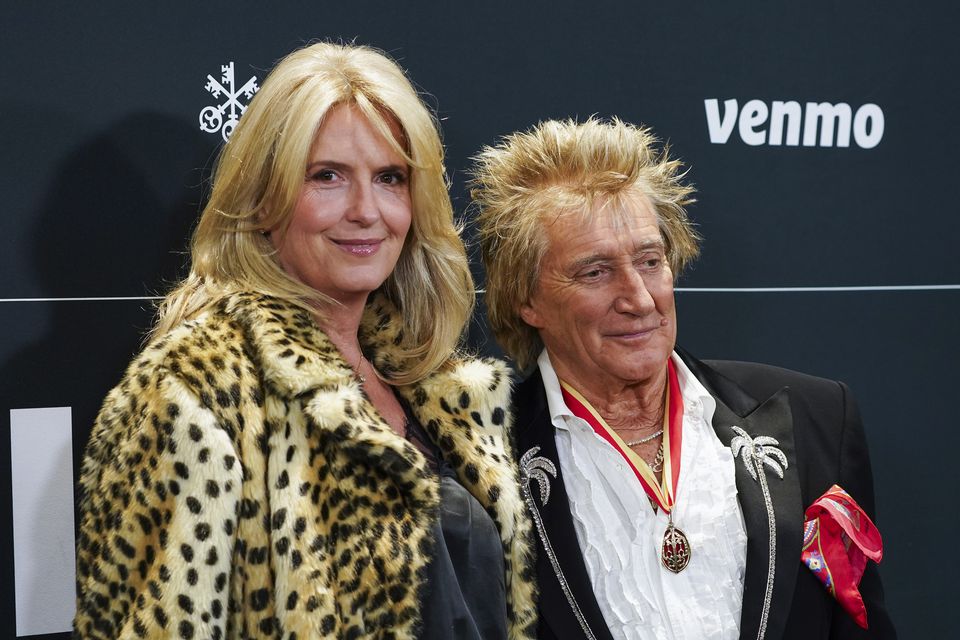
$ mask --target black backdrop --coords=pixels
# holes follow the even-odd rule
[[[4,3],[0,8],[0,191],[5,205],[0,225],[0,588],[0,638],[40,632],[61,639],[70,602],[55,616],[44,603],[51,585],[68,582],[73,540],[51,534],[44,495],[57,493],[55,480],[10,466],[24,433],[21,408],[69,407],[72,454],[32,447],[75,475],[90,425],[103,395],[118,379],[151,320],[150,299],[184,271],[186,238],[200,207],[220,134],[200,130],[200,110],[224,103],[205,89],[208,74],[219,80],[222,66],[234,62],[236,89],[255,75],[259,83],[275,60],[305,42],[326,37],[372,44],[394,55],[426,92],[442,117],[455,207],[465,212],[464,172],[470,155],[499,136],[548,117],[611,115],[651,125],[687,163],[700,194],[691,212],[706,239],[702,258],[678,285],[681,344],[699,356],[763,361],[847,381],[859,398],[870,437],[886,557],[882,565],[890,608],[905,638],[947,638],[957,568],[955,455],[958,448],[954,364],[959,354],[960,266],[954,248],[960,225],[951,191],[957,170],[958,49],[955,31],[960,13],[955,3],[810,2],[806,3],[656,3],[620,2],[483,3],[473,7],[451,3],[120,3]],[[774,136],[781,102],[807,131],[821,107],[841,114],[821,121],[836,125],[838,138],[802,134],[790,145],[790,120]],[[497,353],[480,319],[469,336],[481,351]],[[53,514],[70,529],[69,509]],[[707,100],[718,101],[712,125]],[[32,570],[42,579],[20,584]]]

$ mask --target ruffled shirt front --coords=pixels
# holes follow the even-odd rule
[[[578,540],[599,607],[615,640],[736,639],[739,633],[747,538],[742,514],[737,498],[734,461],[731,451],[720,442],[711,425],[716,402],[675,353],[672,357],[678,375],[684,404],[681,464],[673,517],[674,525],[686,534],[692,551],[689,565],[677,575],[662,567],[659,556],[662,539],[668,520],[664,511],[654,512],[642,486],[624,458],[587,423],[573,415],[564,403],[556,374],[545,350],[538,361],[554,426],[557,449]]]

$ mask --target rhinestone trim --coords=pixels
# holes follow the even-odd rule
[[[730,448],[735,458],[739,455],[746,469],[752,478],[760,483],[762,493],[767,513],[769,548],[767,580],[757,640],[764,639],[768,623],[775,577],[776,551],[776,523],[772,500],[764,471],[765,465],[782,480],[788,465],[786,457],[778,447],[779,443],[776,439],[766,436],[751,437],[744,430],[737,426],[732,426],[732,430],[737,434],[731,441]]]
[[[540,450],[540,446],[535,446],[524,453],[520,460],[521,491],[534,521],[535,527],[563,592],[580,626],[588,640],[597,640],[589,626],[576,600],[564,575],[550,541],[531,490],[530,483],[536,480],[543,505],[547,504],[550,492],[549,487],[550,477],[556,477],[557,473],[556,468],[552,461],[544,457],[535,457]]]

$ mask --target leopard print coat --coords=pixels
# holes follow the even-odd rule
[[[420,451],[395,434],[376,412],[331,342],[306,312],[277,300],[251,294],[235,294],[202,316],[157,339],[131,364],[122,382],[109,394],[95,424],[82,466],[75,638],[155,638],[398,639],[415,637],[420,620],[419,601],[432,542],[430,531],[438,516],[438,484]],[[416,384],[399,389],[460,480],[493,517],[503,545],[510,639],[534,638],[536,618],[532,530],[520,495],[509,430],[509,375],[504,365],[494,360],[464,359]],[[368,304],[360,339],[380,370],[389,370],[400,336],[394,308],[380,299]]]

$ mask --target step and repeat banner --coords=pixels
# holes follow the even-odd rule
[[[960,225],[954,187],[960,167],[956,101],[960,98],[957,4],[942,1],[913,6],[877,2],[708,3],[676,9],[649,2],[386,3],[357,1],[336,6],[313,3],[6,3],[0,10],[0,195],[0,594],[0,637],[67,638],[74,606],[75,482],[91,424],[105,394],[117,381],[151,323],[153,300],[184,274],[188,234],[203,203],[214,157],[277,58],[316,39],[354,41],[384,49],[407,68],[442,120],[455,208],[468,217],[464,170],[481,146],[544,118],[610,116],[650,125],[685,162],[699,195],[690,211],[705,239],[702,257],[677,285],[681,344],[700,357],[762,361],[846,381],[858,395],[870,440],[886,556],[882,565],[889,607],[905,638],[952,637],[957,560],[956,458],[960,445],[955,363],[960,355],[960,262],[956,248]],[[479,351],[498,354],[481,315],[469,333]]]

